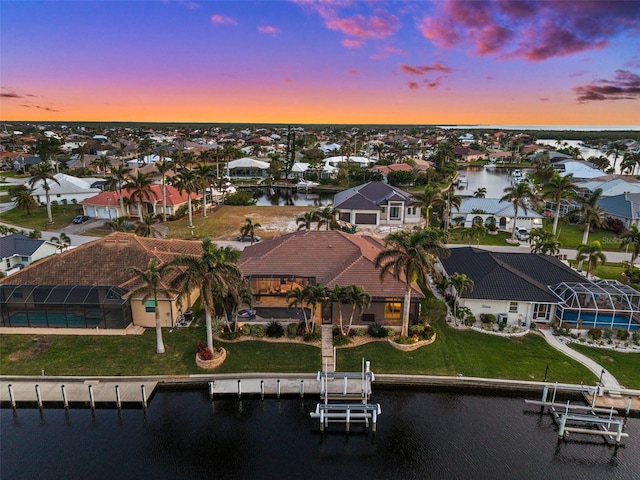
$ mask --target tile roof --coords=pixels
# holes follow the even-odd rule
[[[472,247],[451,248],[451,255],[447,258],[439,260],[448,274],[463,273],[474,281],[474,290],[464,293],[463,298],[494,300],[527,301],[557,303],[559,298],[549,290],[548,286],[563,282],[586,282],[586,279],[554,257],[542,254],[493,252]]]
[[[104,191],[104,192],[89,198],[80,201],[79,204],[86,205],[98,205],[105,206],[109,204],[116,205],[119,201],[119,195],[117,191]],[[166,187],[167,196],[166,201],[168,206],[172,206],[181,205],[187,203],[188,199],[187,193],[183,191],[182,193],[175,187],[168,185]],[[162,203],[162,185],[154,184],[151,187],[152,193],[150,203],[158,202]],[[192,200],[202,197],[201,195],[195,193],[191,195]],[[126,189],[123,192],[124,197],[129,197],[130,190]]]
[[[371,296],[378,297],[403,297],[405,290],[405,283],[396,280],[390,275],[385,276],[384,281],[380,282],[379,271],[374,266],[375,256],[384,248],[380,242],[370,237],[348,234],[338,231],[301,231],[266,240],[244,249],[239,264],[240,268],[244,276],[298,276],[315,278],[316,282],[328,286],[357,284],[364,287]],[[422,297],[421,292],[414,288],[412,295]]]
[[[381,205],[386,205],[389,200],[398,201],[404,201],[406,205],[413,205],[414,201],[410,194],[383,182],[368,182],[368,183],[346,190],[337,193],[334,198],[334,207],[337,209],[356,209],[379,210]]]

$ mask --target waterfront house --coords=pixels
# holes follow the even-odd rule
[[[514,225],[514,218],[515,210],[512,203],[495,198],[470,198],[462,198],[461,204],[457,212],[453,214],[452,223],[460,224],[467,228],[471,227],[475,224],[480,223],[487,225],[491,222],[491,218],[495,219],[495,223],[499,230],[511,231]],[[515,224],[516,228],[525,228],[529,230],[533,228],[542,228],[542,216],[530,208],[525,212],[522,208],[518,208],[518,216],[515,220]]]
[[[288,304],[286,297],[291,290],[309,285],[320,284],[326,287],[357,285],[363,287],[372,298],[371,306],[354,317],[354,325],[366,327],[374,322],[390,327],[400,328],[402,324],[401,316],[406,283],[387,274],[381,282],[378,270],[374,267],[374,259],[383,248],[383,242],[368,236],[354,235],[335,230],[325,231],[310,230],[292,233],[259,242],[243,250],[239,264],[242,273],[249,281],[254,298],[255,308],[261,316],[277,318],[279,314]],[[328,303],[321,310],[322,323],[335,323],[339,322],[339,309],[337,303]],[[411,318],[416,319],[419,313],[419,300],[424,295],[414,287],[411,302]],[[349,318],[351,306],[345,304],[342,308],[345,320]]]
[[[79,202],[85,199],[90,198],[101,192],[105,179],[84,177],[82,178],[69,175],[63,173],[59,173],[54,175],[55,182],[50,180],[47,182],[49,189],[49,196],[52,202],[62,203],[66,202],[70,203]],[[43,181],[37,181],[33,187],[32,191],[32,195],[38,204],[44,204],[46,201],[46,193],[43,187]]]
[[[368,183],[337,193],[334,198],[334,207],[340,211],[340,220],[356,225],[414,225],[421,222],[421,208],[417,206],[409,193],[382,182],[368,182]]]
[[[34,327],[124,329],[130,326],[155,327],[155,306],[152,299],[142,304],[141,298],[133,298],[129,301],[128,292],[135,290],[140,284],[130,269],[133,265],[145,271],[150,260],[154,259],[159,263],[169,262],[178,255],[201,255],[202,247],[200,242],[187,240],[146,238],[126,233],[116,232],[106,237],[57,255],[50,256],[8,277],[0,279],[0,327]],[[161,295],[158,302],[161,324],[166,327],[175,326],[180,310],[177,293],[169,296]],[[184,303],[185,307],[190,306],[197,295],[196,291]]]

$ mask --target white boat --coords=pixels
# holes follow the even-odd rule
[[[520,170],[518,169],[514,169],[511,175],[514,179],[518,179],[522,178],[522,174]]]
[[[300,180],[297,185],[297,189],[300,190],[308,190],[316,187],[320,185],[319,183],[307,180]]]

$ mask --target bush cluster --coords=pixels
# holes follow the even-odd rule
[[[251,326],[251,335],[258,338],[261,338],[265,336],[265,329],[264,325],[258,324]]]
[[[496,318],[494,314],[488,313],[482,313],[484,314],[480,314],[480,321],[484,324],[490,324],[490,325],[496,322]]]
[[[345,335],[337,335],[333,336],[333,345],[336,346],[342,346],[347,345],[351,343],[351,340],[349,336]]]
[[[287,327],[287,337],[293,339],[291,338],[295,338],[298,334],[299,325],[295,323],[290,323]]]
[[[321,340],[322,336],[322,330],[318,328],[319,329],[315,329],[311,332],[308,332],[304,333],[304,337],[303,338],[305,342],[310,342],[317,341]]]
[[[375,324],[371,324],[368,328],[368,334],[373,337],[376,338],[384,338],[388,336],[388,332],[386,328],[380,324],[374,323]]]
[[[282,325],[278,322],[276,321],[272,321],[267,325],[266,332],[266,336],[270,338],[280,338],[285,335],[284,334],[284,329]]]
[[[602,336],[602,330],[598,328],[590,328],[587,333],[588,337],[595,341],[600,339]]]
[[[198,343],[197,348],[197,353],[198,357],[202,360],[212,360],[213,358],[213,353],[211,349],[206,346],[208,345],[204,342],[202,341]]]

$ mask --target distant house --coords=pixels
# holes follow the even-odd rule
[[[622,220],[628,229],[632,224],[640,227],[640,193],[623,193],[619,195],[604,197],[600,198],[598,204],[604,211],[606,217]]]
[[[179,255],[200,255],[202,251],[202,242],[176,239],[169,240],[138,237],[132,234],[116,232],[108,236],[57,255],[50,256],[8,277],[0,279],[0,327],[30,327],[124,329],[130,326],[155,327],[155,308],[160,309],[160,319],[162,326],[171,327],[175,325],[179,314],[178,296],[174,294],[160,296],[157,307],[152,300],[143,303],[140,298],[129,299],[129,292],[141,285],[131,271],[132,265],[145,271],[151,258],[161,263],[167,262]],[[188,308],[198,295],[195,291],[184,303],[184,309]]]
[[[557,161],[552,164],[553,167],[561,176],[572,175],[573,180],[577,182],[583,180],[588,180],[602,176],[603,172],[590,163],[589,162],[571,159],[566,159],[564,160]]]
[[[410,194],[383,182],[371,182],[337,193],[334,198],[334,207],[340,211],[340,220],[357,225],[393,225],[418,224],[421,220],[421,208],[417,206]]]
[[[248,157],[230,161],[228,164],[229,177],[239,179],[250,179],[255,178],[259,179],[267,177],[270,164],[267,162]]]
[[[469,162],[478,160],[482,159],[486,157],[486,152],[479,151],[466,147],[456,147],[453,149],[453,153],[456,158],[462,161]]]
[[[239,264],[240,269],[249,282],[255,299],[254,307],[263,318],[277,318],[288,305],[286,295],[293,289],[318,284],[328,287],[355,285],[363,287],[372,298],[371,306],[354,317],[354,325],[367,326],[374,322],[391,327],[402,327],[402,309],[406,284],[389,274],[381,280],[374,263],[375,256],[384,248],[381,241],[368,236],[354,235],[333,230],[327,231],[310,230],[297,232],[262,241],[244,249]],[[323,307],[321,313],[322,323],[338,323],[340,308],[336,302]],[[419,313],[419,300],[424,295],[417,289],[413,289],[411,304],[411,318],[416,319]],[[348,322],[351,310],[350,305],[342,305],[344,322]]]
[[[20,233],[17,233],[0,237],[0,272],[6,276],[28,266],[41,259],[55,254],[57,250],[57,244],[44,240],[32,239]]]
[[[376,171],[381,173],[383,177],[383,181],[388,184],[388,179],[389,173],[398,171],[413,172],[414,168],[410,165],[405,163],[399,163],[401,164],[380,165],[376,165],[371,168],[371,171]]]
[[[51,180],[47,181],[50,199],[59,203],[64,203],[65,199],[69,203],[78,202],[94,196],[102,191],[101,187],[105,184],[105,180],[100,178],[76,177],[62,173],[58,173],[53,176],[57,181],[57,183]],[[46,202],[46,193],[43,187],[43,181],[39,181],[35,183],[32,191],[32,195],[37,202],[42,204]]]
[[[591,179],[576,183],[578,187],[579,187],[591,194],[598,189],[602,189],[602,197],[607,197],[616,196],[625,193],[631,193],[633,194],[640,193],[640,180],[633,177],[618,175],[602,175]]]
[[[462,217],[463,220],[462,225],[468,228],[477,223],[481,223],[485,225],[489,225],[490,218],[494,218],[498,229],[503,230],[512,231],[514,224],[514,217],[515,211],[512,203],[493,198],[463,198],[458,211],[453,213],[452,223],[460,223],[455,221],[455,217]],[[515,227],[529,229],[542,227],[542,216],[530,208],[525,212],[522,208],[518,208],[518,216],[515,222]]]
[[[115,191],[104,191],[99,194],[86,199],[79,202],[83,209],[84,214],[90,217],[111,220],[121,216],[138,216],[138,206],[137,202],[125,202],[124,211],[122,211],[120,203],[119,192]],[[178,209],[188,203],[188,196],[186,192],[180,192],[177,188],[170,185],[166,185],[166,214],[170,216],[175,215]],[[163,200],[162,185],[154,184],[151,187],[151,194],[149,198],[142,201],[143,214],[163,214]],[[122,193],[125,198],[129,199],[131,195],[131,191],[126,189]],[[191,194],[192,200],[201,198],[201,194]]]
[[[439,260],[439,264],[445,276],[458,273],[467,275],[474,283],[473,289],[464,292],[460,300],[461,305],[469,308],[476,317],[484,313],[497,315],[506,314],[508,324],[529,326],[532,321],[544,323],[549,323],[555,318],[556,310],[562,299],[552,292],[549,287],[564,282],[592,283],[553,256],[518,252],[512,253],[493,252],[471,247],[452,248],[449,257]]]

